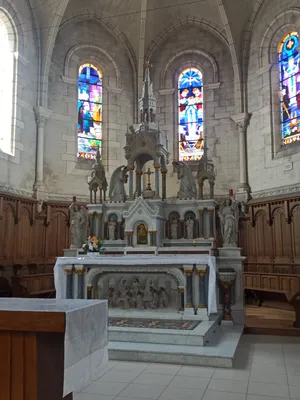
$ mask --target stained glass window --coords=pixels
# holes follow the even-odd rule
[[[203,154],[203,149],[204,145],[203,138],[203,80],[202,74],[197,68],[190,68],[183,71],[180,75],[178,81],[178,87],[179,129],[179,161],[195,161],[200,160]]]
[[[84,64],[79,68],[78,89],[78,158],[85,159],[95,159],[98,146],[101,150],[102,140],[102,74],[94,65],[88,64]]]
[[[297,32],[291,32],[285,36],[279,45],[278,49],[279,59],[280,81],[281,105],[281,125],[282,143],[286,145],[300,140],[300,68],[299,70],[300,54],[298,51],[299,40],[299,36]]]
[[[13,143],[12,139],[13,131],[13,117],[14,101],[13,97],[14,89],[14,62],[13,43],[10,42],[8,30],[6,25],[0,18],[0,57],[1,61],[0,68],[0,96],[1,118],[0,143],[0,150],[11,155],[13,152]],[[12,38],[11,34],[10,38]]]

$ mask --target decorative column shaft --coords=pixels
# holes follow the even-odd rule
[[[180,311],[182,311],[183,313],[185,306],[185,288],[179,286],[179,292],[180,300],[179,298],[180,302]]]
[[[246,139],[247,127],[249,123],[251,115],[246,113],[241,114],[237,115],[231,117],[234,122],[235,122],[238,129],[239,135],[239,139],[240,161],[240,188],[248,192],[249,188],[247,176],[247,156]]]
[[[142,193],[142,184],[141,180],[142,178],[143,172],[139,171],[136,171],[136,190],[138,197],[140,197]]]
[[[51,115],[52,111],[51,111],[40,106],[34,108],[35,115],[37,127],[37,138],[36,161],[36,175],[34,187],[35,195],[38,199],[39,195],[38,191],[45,192],[44,181],[44,130],[45,124],[47,120]]]
[[[149,232],[150,234],[150,246],[156,246],[157,231],[151,231]]]
[[[88,285],[87,288],[87,297],[88,301],[90,299],[92,299],[92,293],[93,287],[92,285]]]
[[[180,228],[179,237],[181,238],[185,238],[185,223],[184,219],[180,219],[179,222]]]
[[[155,171],[155,197],[158,198],[159,198],[160,194],[160,166],[154,165]]]
[[[204,270],[198,270],[199,276],[199,308],[207,308],[206,296],[205,295],[205,281],[206,269],[202,269]]]
[[[209,219],[209,238],[214,238],[215,234],[214,233],[214,211],[213,209],[209,209],[208,211]]]
[[[122,221],[117,221],[117,240],[120,239],[121,239],[121,225]]]
[[[165,200],[166,198],[166,192],[167,194],[166,188],[166,184],[167,170],[163,170],[161,171],[162,177],[162,200]]]
[[[189,269],[184,268],[184,272],[186,279],[186,301],[185,308],[193,308],[193,272],[192,267]]]
[[[202,209],[203,210],[199,210],[199,237],[202,238],[204,237],[204,220],[203,216],[204,214],[204,210]]]
[[[72,268],[66,268],[65,270],[66,275],[67,273],[66,286],[66,298],[69,299],[73,299],[73,265]]]
[[[223,307],[222,322],[228,322],[232,323],[233,321],[231,308],[232,302],[232,289],[234,286],[236,278],[236,273],[233,268],[224,269],[219,269],[218,274],[218,280],[220,288],[220,301]]]
[[[134,198],[133,185],[133,169],[130,169],[129,172],[129,199],[133,200],[132,199]]]
[[[127,247],[132,247],[132,240],[133,232],[125,232],[126,238]]]
[[[77,280],[78,285],[77,290],[77,295],[78,299],[84,299],[84,268],[76,268]]]

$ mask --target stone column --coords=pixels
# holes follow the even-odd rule
[[[133,236],[133,232],[129,231],[131,232],[125,232],[126,240],[126,246],[128,247],[132,247],[133,243],[132,240]]]
[[[167,190],[166,185],[167,179],[166,181],[167,174],[167,170],[161,170],[162,178],[162,200],[165,200],[166,198],[166,194]]]
[[[69,299],[73,299],[73,266],[70,268],[65,268],[65,273],[67,274],[66,285],[66,298]]]
[[[209,238],[214,238],[215,235],[214,230],[215,232],[214,226],[215,226],[214,209],[208,209],[209,223]]]
[[[179,293],[180,309],[181,312],[184,312],[185,306],[185,288],[181,286],[178,287]]]
[[[37,137],[36,160],[36,174],[34,186],[34,197],[38,199],[47,200],[47,194],[45,190],[44,179],[44,130],[45,124],[47,120],[51,115],[52,111],[43,107],[39,106],[34,108],[35,115],[37,127]]]
[[[194,314],[193,295],[193,265],[187,265],[182,267],[184,267],[184,274],[186,278],[186,286],[185,311],[189,314],[195,315]]]
[[[239,140],[240,162],[240,184],[239,193],[244,195],[243,199],[239,198],[238,201],[248,201],[249,197],[248,195],[250,190],[248,182],[247,171],[247,152],[246,141],[247,129],[251,116],[250,114],[244,113],[240,113],[242,114],[235,115],[231,117],[236,124],[239,134]]]
[[[117,221],[117,240],[121,239],[121,225],[122,221]]]
[[[84,268],[80,267],[78,268],[76,268],[77,282],[77,298],[80,299],[84,299],[84,272],[85,272]]]
[[[180,227],[179,238],[185,238],[185,221],[184,219],[180,219],[179,221]]]
[[[143,173],[142,171],[136,171],[136,190],[138,197],[140,197],[142,193],[142,183],[141,181]]]
[[[204,237],[204,210],[202,209],[200,210],[199,211],[199,237],[202,238]]]
[[[150,237],[150,246],[156,246],[156,239],[157,231],[149,231]]]
[[[236,272],[231,267],[227,269],[219,269],[217,276],[218,276],[218,280],[220,288],[220,295],[221,293],[220,303],[222,304],[223,310],[222,320],[222,324],[233,324],[232,312],[231,308],[232,302],[232,289],[234,286],[236,278]]]
[[[129,194],[129,198],[131,201],[134,197],[133,184],[133,169],[129,169]]]
[[[154,165],[155,171],[155,198],[159,198],[160,196],[160,165]]]
[[[88,285],[87,288],[87,299],[92,299],[92,295],[93,287],[92,285]]]

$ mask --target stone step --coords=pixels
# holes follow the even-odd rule
[[[110,341],[108,346],[109,352],[109,357],[111,360],[160,363],[164,363],[184,365],[207,366],[215,367],[232,368],[235,354],[238,344],[243,332],[243,326],[233,326],[229,327],[220,327],[220,332],[216,335],[209,346],[195,346],[172,344],[143,343]]]
[[[204,346],[209,345],[214,335],[218,332],[219,326],[218,324],[220,317],[216,316],[210,321],[203,321],[192,330],[164,329],[117,327],[109,327],[108,331],[109,333],[109,342],[123,342],[140,343],[163,344],[179,345],[198,346]]]

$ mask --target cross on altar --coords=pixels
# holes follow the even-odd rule
[[[155,173],[153,171],[152,173],[149,167],[148,170],[148,171],[144,174],[148,176],[148,182],[147,187],[146,191],[147,190],[151,191],[152,190],[151,185],[151,175]]]

